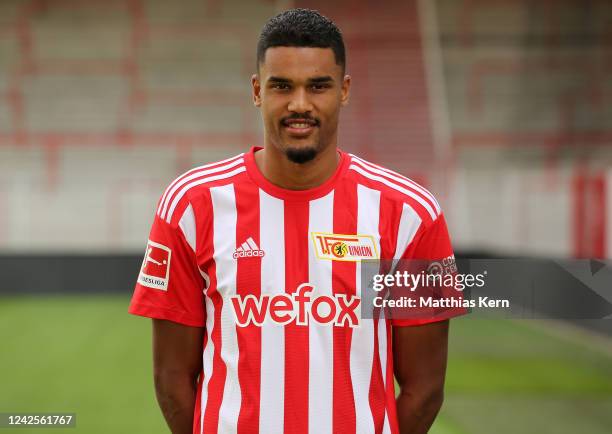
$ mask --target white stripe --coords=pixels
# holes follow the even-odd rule
[[[198,267],[198,269],[205,283],[204,290],[207,290],[210,286],[210,276],[205,272]]]
[[[441,213],[441,208],[437,200],[433,194],[411,179],[399,173],[384,167],[371,162],[365,160],[352,154],[351,155],[352,157],[362,163],[365,167],[378,169],[384,172],[390,176],[393,175],[394,179],[399,177],[398,181],[402,182],[416,190],[422,194],[432,202],[438,213]]]
[[[396,266],[398,261],[408,246],[412,241],[421,224],[422,221],[417,212],[409,204],[403,204],[403,207],[398,230],[397,239],[392,267],[392,271]],[[385,320],[379,320],[378,328],[379,346],[379,355],[383,372],[383,382],[386,388],[387,351],[387,347],[390,336],[388,335]],[[383,429],[382,434],[391,433],[387,412],[385,414]]]
[[[217,291],[221,293],[226,301],[236,293],[236,281],[237,261],[233,260],[232,254],[236,247],[236,235],[237,213],[233,183],[217,187],[212,187],[210,191],[213,207],[213,232],[214,252],[213,257],[216,266],[217,284]],[[220,323],[221,329],[221,357],[227,368],[222,401],[219,413],[218,431],[224,433],[235,433],[237,429],[237,422],[241,405],[241,393],[238,376],[238,363],[239,351],[234,316],[229,305],[222,307]]]
[[[212,339],[212,335],[214,324],[214,314],[215,316],[214,306],[210,298],[205,297],[206,313],[206,324],[207,342],[203,354],[203,361],[204,381],[202,382],[201,403],[200,434],[203,434],[203,428],[204,416],[207,403],[208,393],[208,387],[212,374],[214,347],[214,343]]]
[[[385,411],[384,423],[383,425],[382,434],[391,434],[390,423],[389,424],[388,412]]]
[[[421,224],[422,220],[416,211],[408,204],[403,204],[402,214],[401,214],[397,237],[397,241],[394,256],[393,255],[394,261],[400,259],[403,254],[412,241]]]
[[[208,164],[194,168],[178,177],[168,186],[163,195],[158,208],[157,213],[161,218],[165,217],[161,214],[166,212],[167,203],[176,190],[183,184],[192,180],[193,179],[230,168],[243,161],[242,157],[243,154],[224,160]],[[215,165],[223,165],[214,169],[210,170],[203,170]],[[222,164],[235,160],[233,165],[224,165]]]
[[[186,240],[193,251],[196,252],[196,232],[195,217],[192,206],[190,203],[185,210],[179,222],[179,226],[181,229]]]
[[[397,182],[422,194],[427,201],[433,205],[438,215],[441,213],[441,207],[433,195],[418,184],[406,177],[390,170],[366,161],[356,156],[354,158],[355,163],[359,164],[364,168],[370,171],[389,178]]]
[[[380,362],[381,364],[383,383],[386,388],[386,374],[387,352],[387,340],[386,319],[379,319],[378,326],[379,353]]]
[[[395,184],[391,182],[387,179],[377,175],[372,174],[368,172],[359,166],[355,164],[351,164],[348,168],[355,171],[372,180],[380,182],[402,193],[411,197],[421,204],[427,211],[431,215],[432,220],[436,220],[437,216],[435,212],[431,207],[428,202],[424,200],[421,196],[413,192]]]
[[[242,166],[230,172],[201,179],[192,182],[184,186],[180,191],[174,198],[171,203],[166,220],[169,224],[171,220],[174,210],[178,204],[180,200],[188,190],[196,186],[215,181],[230,178],[246,170],[245,166]]]
[[[244,243],[240,246],[243,251],[249,251],[251,250],[249,244],[248,246],[247,242],[242,242]]]
[[[255,250],[259,250],[258,246],[256,244],[252,238],[250,236],[246,241],[251,248],[251,249]]]
[[[372,319],[361,319],[361,326],[353,329],[350,353],[350,369],[355,403],[356,419],[356,433],[374,433],[375,429],[373,415],[369,405],[369,392],[373,365],[374,343],[374,323]],[[357,191],[358,208],[357,215],[357,234],[373,234],[380,253],[379,239],[379,222],[380,192],[358,184]],[[356,295],[362,298],[361,262],[356,262]]]
[[[308,384],[309,388],[308,397],[308,424],[309,434],[332,433],[333,409],[333,326],[327,325],[321,325],[311,320],[309,324],[309,361]],[[311,232],[324,232],[333,233],[333,210],[334,196],[333,191],[320,199],[310,201],[309,212],[309,235],[308,245],[309,281],[315,288],[312,295],[312,299],[322,295],[332,296],[332,261],[318,260],[310,235]]]
[[[383,383],[385,387],[385,395],[386,397],[387,378],[386,371],[391,368],[387,364],[387,350],[388,352],[387,343],[389,341],[390,335],[387,329],[387,325],[390,321],[382,319],[383,320],[379,320],[378,326],[379,346],[379,354],[382,371]],[[383,425],[382,434],[391,434],[389,418],[387,410],[385,411]],[[394,384],[391,386],[394,387]]]
[[[261,330],[261,350],[260,405],[259,433],[282,433],[284,429],[284,417],[285,341],[284,326],[278,325],[271,322],[265,322]],[[269,195],[260,189],[260,246],[267,254],[261,258],[261,294],[276,294],[285,292],[285,287],[284,202]]]

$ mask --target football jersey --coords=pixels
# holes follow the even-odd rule
[[[206,328],[202,346],[203,368],[199,377],[193,433],[397,433],[391,332],[393,326],[410,326],[448,318],[463,312],[450,309],[436,318],[404,319],[365,319],[360,316],[362,286],[360,276],[363,259],[398,258],[442,259],[453,255],[445,220],[438,202],[427,190],[403,176],[340,150],[336,172],[320,186],[305,190],[287,190],[270,183],[257,168],[254,155],[259,148],[252,148],[248,153],[190,170],[170,184],[159,201],[129,313]]]

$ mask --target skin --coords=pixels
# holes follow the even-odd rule
[[[343,74],[343,68],[335,62],[334,54],[331,48],[287,47],[276,47],[266,50],[264,61],[259,65],[259,73],[253,75],[251,79],[254,105],[260,108],[264,127],[264,149],[255,154],[256,163],[264,176],[274,184],[287,189],[301,190],[311,188],[321,184],[334,173],[338,162],[338,156],[336,151],[340,108],[348,104],[349,100],[351,77]],[[290,117],[313,119],[317,124],[307,136],[292,135],[282,123]],[[291,161],[286,155],[289,150],[302,150],[312,148],[317,154],[311,161],[300,164]]]
[[[193,417],[197,388],[197,378],[202,368],[202,353],[204,328],[188,326],[165,320],[153,319],[153,368],[155,389],[158,402],[170,430],[174,434],[191,434],[193,430]]]
[[[394,374],[401,389],[396,402],[400,434],[426,434],[433,423],[443,403],[444,382],[446,370],[449,321],[445,320],[420,326],[400,327],[393,327],[393,346]]]
[[[271,182],[283,188],[297,190],[316,187],[332,176],[338,164],[337,138],[340,109],[348,103],[351,79],[335,61],[331,48],[275,47],[267,50],[258,72],[252,78],[253,103],[260,108],[264,127],[264,148],[255,154],[256,164],[264,176]],[[401,389],[397,402],[397,410],[401,434],[422,434],[428,431],[442,404],[447,355],[448,320],[420,326],[393,328],[393,353],[395,374]],[[198,376],[202,367],[203,328],[192,327],[153,319],[153,352],[155,387],[158,401],[171,432],[175,434],[191,434]],[[305,119],[314,124],[306,133],[287,128],[286,120]],[[308,150],[314,157],[309,161],[297,163],[288,158],[288,153],[299,153]]]

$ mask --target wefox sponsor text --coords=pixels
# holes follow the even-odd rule
[[[302,283],[294,293],[256,296],[252,294],[245,296],[235,295],[231,297],[231,301],[237,324],[242,327],[253,324],[261,327],[267,321],[278,324],[285,325],[294,321],[298,325],[308,325],[310,319],[320,324],[326,325],[355,327],[359,326],[359,308],[361,301],[359,297],[345,294],[323,295],[312,297],[311,293],[315,290],[314,286],[308,283]]]

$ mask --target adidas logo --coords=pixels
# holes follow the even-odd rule
[[[261,250],[250,236],[245,242],[234,251],[233,256],[234,259],[249,257],[262,257],[266,254],[262,249]]]

